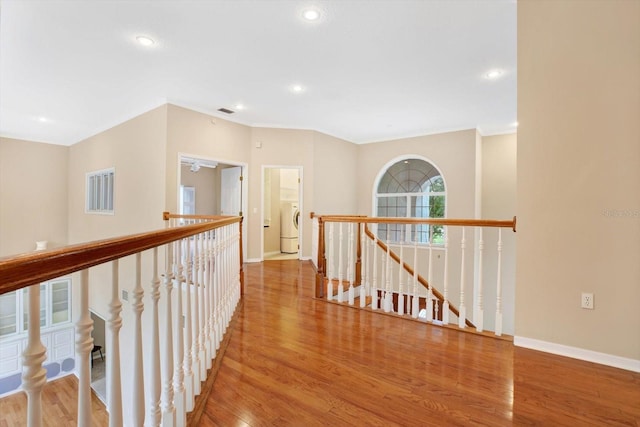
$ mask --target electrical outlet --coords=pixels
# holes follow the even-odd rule
[[[592,293],[582,293],[581,296],[581,307],[585,309],[594,309],[594,297]]]

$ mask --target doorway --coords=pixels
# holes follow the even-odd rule
[[[300,259],[300,254],[302,231],[302,223],[300,216],[302,211],[301,198],[302,167],[292,166],[263,166],[262,180],[263,186],[262,212],[263,216],[262,257],[263,261],[290,259]]]
[[[246,185],[248,181],[246,175],[247,168],[246,164],[195,155],[180,153],[178,161],[178,202],[177,211],[181,214],[206,215],[222,215],[243,216],[244,207],[247,203],[247,192]],[[243,221],[243,256],[246,260],[247,240],[246,221]]]

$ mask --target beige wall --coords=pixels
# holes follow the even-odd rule
[[[518,6],[518,175],[517,290],[516,335],[640,360],[640,311],[637,306],[640,296],[640,15],[640,1],[579,2],[575,1],[519,1]],[[595,310],[580,309],[580,292],[594,292]]]
[[[487,219],[510,219],[516,214],[517,184],[517,138],[515,134],[482,137],[482,148],[481,217]],[[503,332],[510,335],[514,334],[515,296],[516,288],[515,279],[516,245],[516,235],[511,229],[502,229],[502,253],[501,264]],[[494,331],[496,302],[497,262],[497,248],[498,234],[497,230],[488,228],[483,231],[484,248],[483,255],[483,288],[484,324],[487,329]]]
[[[35,241],[47,240],[50,248],[64,246],[67,242],[67,175],[69,151],[68,147],[6,138],[0,138],[0,256],[6,256],[35,250]]]
[[[358,146],[358,189],[357,193],[358,197],[357,209],[359,214],[371,215],[375,181],[378,174],[389,163],[401,156],[407,157],[413,155],[417,155],[423,157],[439,168],[445,179],[447,194],[447,206],[446,216],[454,218],[473,218],[475,206],[476,130],[463,131],[432,135],[368,144]]]
[[[202,167],[196,172],[192,172],[189,166],[182,165],[181,168],[181,185],[195,188],[195,213],[198,215],[215,215],[219,214],[218,201],[220,193],[218,187],[220,186],[219,179],[219,168],[212,168]]]
[[[255,236],[248,255],[249,259],[256,260],[261,258],[260,236],[263,231],[263,226],[260,213],[262,208],[262,166],[283,166],[302,167],[302,175],[303,185],[301,197],[302,205],[301,220],[303,224],[301,249],[302,257],[309,257],[311,253],[311,222],[309,218],[309,213],[313,206],[313,151],[314,143],[313,138],[314,132],[305,130],[272,129],[262,128],[251,128],[251,152],[249,189],[249,206],[248,223],[250,236]],[[254,213],[253,207],[258,208]],[[256,147],[259,142],[260,148]],[[272,222],[276,219],[272,217]]]
[[[316,208],[315,212],[319,214],[353,214],[357,212],[358,197],[357,180],[359,164],[359,146],[331,136],[316,132],[314,132],[314,178],[313,195]]]

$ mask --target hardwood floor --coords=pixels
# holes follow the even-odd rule
[[[73,375],[68,375],[62,378],[49,382],[43,387],[42,398],[43,425],[52,427],[76,425],[77,415],[77,399],[78,379]],[[11,395],[0,400],[0,427],[27,426],[26,411],[27,401],[26,394],[21,392]],[[104,405],[92,391],[92,426],[108,426],[108,414]]]
[[[228,343],[224,357],[214,362],[220,366],[199,419],[189,425],[218,426],[466,426],[474,425],[497,426],[640,426],[640,374],[515,347],[508,341],[474,335],[313,299],[314,273],[310,263],[289,260],[245,265],[245,301],[240,305],[225,339]],[[46,385],[43,394],[44,426],[75,426],[77,379],[72,375]],[[26,426],[26,395],[20,393],[0,400],[0,427]],[[102,403],[93,396],[93,426],[108,426],[108,416]]]
[[[511,342],[482,337],[319,301],[312,298],[314,279],[310,262],[273,261],[245,266],[245,300],[238,313],[238,320],[232,328],[230,341],[199,424],[203,426],[342,426],[509,425],[620,425],[637,426],[640,422],[640,374],[515,347]]]

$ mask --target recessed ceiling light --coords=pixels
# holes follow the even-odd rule
[[[310,21],[316,21],[320,16],[320,12],[315,9],[311,8],[303,11],[302,15],[305,20]]]
[[[155,44],[155,41],[149,37],[145,36],[138,36],[137,35],[136,40],[140,45],[148,47],[149,46],[151,46]]]
[[[243,110],[245,108],[243,104],[239,104],[235,105],[236,110]]]
[[[291,86],[291,90],[295,93],[300,93],[304,91],[304,87],[298,84]]]
[[[492,69],[485,74],[485,78],[491,80],[495,80],[501,77],[504,73],[504,71],[500,69]]]
[[[49,122],[49,119],[45,117],[41,116],[40,116],[38,117],[37,118],[37,119],[39,122],[44,123]]]

